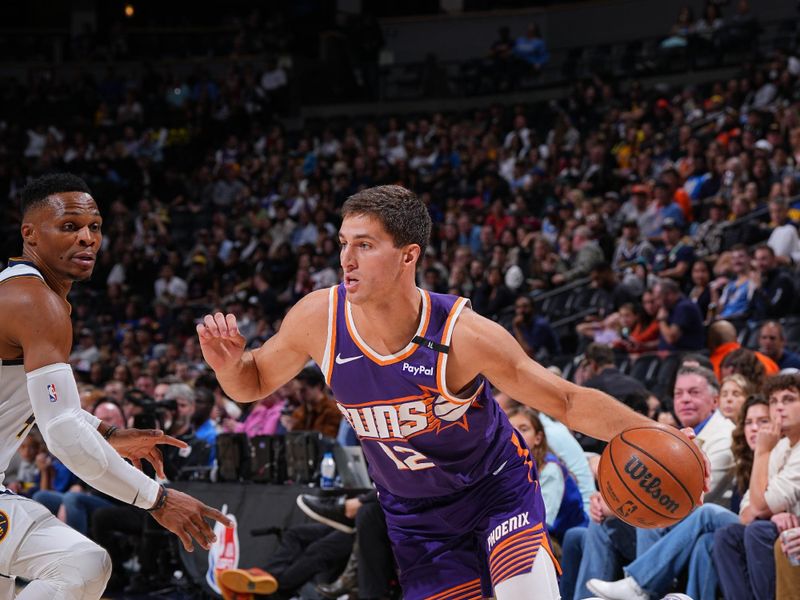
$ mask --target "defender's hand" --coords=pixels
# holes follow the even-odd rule
[[[141,459],[147,460],[154,468],[159,478],[166,479],[163,467],[163,457],[158,444],[170,445],[179,448],[186,448],[189,444],[165,434],[162,430],[117,429],[108,440],[111,446],[124,458],[129,459],[134,466],[141,470]]]
[[[219,312],[214,315],[206,315],[201,323],[197,325],[197,330],[202,353],[205,360],[215,372],[229,368],[241,359],[244,353],[246,341],[239,331],[235,315],[231,314],[224,315]]]
[[[169,489],[166,501],[163,507],[150,513],[156,520],[161,525],[178,536],[187,552],[193,552],[193,539],[202,547],[207,550],[216,539],[212,528],[206,519],[212,519],[221,523],[226,526],[231,526],[232,522],[221,512],[204,504],[195,498],[174,489]]]

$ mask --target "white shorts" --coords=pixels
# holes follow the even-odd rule
[[[555,566],[549,552],[541,547],[535,557],[531,572],[521,574],[501,582],[495,588],[495,599],[500,600],[526,600],[531,598],[553,600],[557,600],[561,598]]]
[[[56,518],[42,505],[26,497],[0,492],[0,575],[30,578],[43,558],[48,556],[53,557],[62,552],[68,552],[78,543],[94,543]]]

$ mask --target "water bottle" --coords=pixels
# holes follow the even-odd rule
[[[332,452],[326,452],[321,463],[321,470],[320,487],[323,489],[332,489],[334,486],[334,481],[336,473],[336,467],[334,458]]]

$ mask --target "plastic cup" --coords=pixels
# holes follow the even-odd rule
[[[782,532],[781,536],[784,543],[788,542],[789,540],[800,536],[800,528],[795,528]],[[787,554],[788,559],[791,565],[796,567],[800,565],[800,554],[790,555],[792,554]]]

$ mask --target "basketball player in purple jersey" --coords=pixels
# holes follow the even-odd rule
[[[489,381],[504,392],[584,433],[605,441],[629,427],[653,423],[598,390],[583,388],[558,378],[528,357],[508,331],[470,310],[468,299],[426,292],[415,285],[416,265],[428,242],[432,223],[424,204],[411,192],[399,186],[381,186],[359,192],[345,202],[340,236],[343,284],[308,294],[287,313],[279,332],[257,350],[247,352],[234,315],[207,315],[197,329],[203,353],[228,395],[239,402],[261,399],[295,376],[312,357],[322,369],[343,414],[358,434],[384,510],[406,600],[463,600],[494,596],[501,600],[524,598],[558,598],[557,567],[546,531],[543,502],[530,453],[491,395]]]

